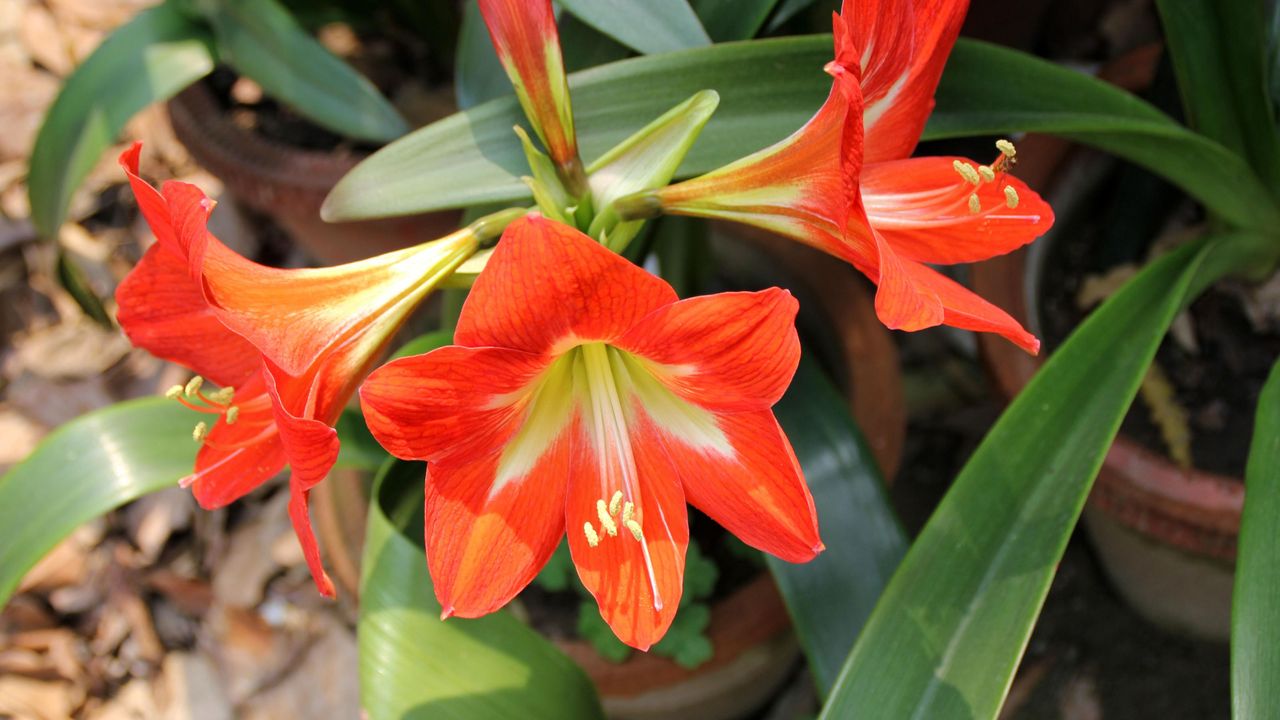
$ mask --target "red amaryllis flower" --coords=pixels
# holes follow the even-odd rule
[[[331,597],[335,591],[321,564],[319,550],[309,522],[308,494],[335,463],[339,442],[332,427],[348,399],[409,311],[441,280],[475,251],[479,237],[469,229],[421,246],[338,267],[289,271],[264,267],[237,255],[206,231],[206,221],[214,204],[195,186],[170,180],[158,191],[137,175],[141,144],[135,144],[119,157],[140,207],[157,240],[117,290],[118,322],[135,345],[199,373],[188,386],[171,388],[169,395],[191,408],[212,414],[216,421],[198,424],[194,437],[202,442],[193,473],[184,479],[203,508],[217,508],[239,498],[287,466],[291,467],[289,513],[319,591]],[[201,375],[224,387],[217,392],[204,392]]]
[[[619,639],[645,650],[666,632],[679,605],[688,535],[686,500],[749,544],[792,562],[808,561],[821,549],[813,504],[792,450],[771,411],[795,372],[800,350],[793,323],[797,305],[788,292],[729,293],[679,301],[670,286],[567,226],[532,215],[510,225],[463,307],[453,346],[391,362],[372,373],[359,392],[366,420],[377,439],[395,456],[428,461],[425,510],[426,556],[444,616],[478,617],[501,607],[532,580],[566,532],[578,573]]]
[[[914,330],[941,324],[1002,335],[1034,354],[1040,342],[1003,311],[925,265],[973,262],[1009,252],[1043,234],[1053,223],[1053,212],[1040,197],[1008,173],[1016,151],[1003,140],[996,161],[987,166],[952,157],[907,158],[916,145],[933,104],[933,94],[968,4],[965,0],[864,0],[844,3],[843,14],[833,16],[836,58],[825,67],[835,80],[830,95],[818,113],[795,134],[773,146],[693,180],[623,200],[619,206],[623,216],[638,217],[660,211],[733,220],[762,227],[812,245],[847,260],[879,285],[875,303],[880,320],[893,329]]]
[[[521,106],[552,158],[576,193],[586,189],[582,166],[579,158],[567,82],[551,0],[479,0],[479,6],[498,56],[512,83]]]

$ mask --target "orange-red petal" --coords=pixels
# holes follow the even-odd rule
[[[951,279],[922,264],[902,259],[901,266],[911,284],[921,291],[937,297],[943,308],[944,316],[943,321],[946,325],[978,332],[989,332],[1001,335],[1033,355],[1038,353],[1041,342],[1007,313]]]
[[[581,424],[573,430],[572,458],[565,509],[565,525],[571,553],[581,581],[596,600],[602,616],[618,638],[627,644],[645,651],[665,634],[676,614],[683,589],[684,560],[689,538],[685,499],[678,476],[653,425],[640,416],[625,438],[598,437]],[[619,515],[612,519],[616,528],[610,533],[600,519],[600,502],[606,505],[619,490],[633,506],[633,519],[642,529],[642,539],[637,539]],[[598,540],[593,547],[583,525],[590,523]]]
[[[190,277],[183,259],[158,244],[151,247],[117,289],[118,321],[131,342],[156,356],[182,365],[222,386],[238,386],[259,371],[258,354],[251,344],[225,327],[208,306],[198,286]]]
[[[227,423],[225,417],[219,417],[212,426],[198,454],[193,474],[183,480],[183,484],[190,486],[197,501],[203,508],[212,509],[224,506],[248,493],[281,471],[288,462],[275,425],[275,418],[259,361],[259,371],[237,388],[231,403],[240,410],[235,423]]]
[[[976,169],[967,159],[949,157],[923,157],[865,165],[862,172],[861,189],[867,219],[901,257],[922,262],[941,264],[976,262],[1009,252],[1028,243],[1047,232],[1055,219],[1049,204],[1021,181],[1005,173],[998,174],[994,180],[976,186],[964,180],[955,170],[954,163],[958,161]],[[1009,208],[1005,187],[1012,187],[1017,197],[1016,207]],[[975,214],[969,207],[970,195],[977,195],[981,210]]]
[[[309,496],[312,489],[324,480],[336,462],[339,450],[339,442],[336,431],[324,422],[300,416],[288,408],[288,404],[297,404],[281,396],[279,377],[282,373],[279,368],[264,360],[264,379],[272,404],[277,430],[291,470],[289,513],[294,530],[303,551],[304,558],[320,593],[328,597],[337,595],[333,584],[323,568],[318,542],[311,524],[309,512]]]
[[[779,400],[788,386],[799,362],[800,346],[794,325],[798,304],[788,291],[775,288],[759,292],[724,293],[683,300],[653,311],[614,344],[657,365],[655,375],[682,399],[705,408],[720,410],[767,409]]]
[[[717,422],[734,450],[732,457],[703,452],[682,445],[679,437],[667,435],[663,438],[669,459],[676,467],[688,501],[749,545],[790,562],[806,562],[822,550],[814,504],[791,446],[770,410],[717,415]]]
[[[501,453],[495,451],[482,458],[430,463],[427,472],[425,510],[426,554],[436,594],[446,616],[479,617],[502,607],[531,581],[554,551],[564,531],[564,497],[570,468],[568,436],[562,433],[524,476],[505,483],[496,482]]]
[[[851,36],[849,40],[862,60],[863,119],[866,139],[864,162],[869,163],[905,158],[914,150],[934,104],[933,96],[947,58],[955,42],[968,7],[968,0],[844,0],[842,11]]]
[[[557,353],[583,341],[612,341],[650,312],[677,299],[671,286],[572,228],[537,215],[527,215],[508,226],[482,274],[477,278],[461,313],[454,336],[456,344],[471,347],[494,346],[513,348],[536,354]]]
[[[381,445],[392,454],[405,459],[437,461],[454,455],[485,455],[516,433],[523,411],[531,399],[521,394],[550,363],[549,357],[501,347],[471,347],[449,346],[425,354],[397,359],[373,371],[363,384],[359,393],[366,423]]]

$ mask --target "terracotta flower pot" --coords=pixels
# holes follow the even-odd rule
[[[1229,637],[1232,572],[1244,496],[1243,481],[1201,471],[1183,469],[1123,434],[1118,435],[1107,455],[1084,512],[1085,527],[1113,584],[1133,607],[1153,622],[1199,636],[1225,640]],[[1039,305],[1036,292],[1044,248],[1020,251],[974,266],[972,278],[976,290],[1034,330],[1040,322],[1027,309]],[[1034,186],[1052,191],[1053,177],[1065,174],[1073,161],[1070,143],[1037,135],[1019,142],[1020,175]],[[980,336],[982,351],[1004,396],[1014,398],[1043,362],[989,336]],[[1120,58],[1101,75],[1131,89],[1145,87],[1153,76],[1159,48],[1148,47]],[[1052,233],[1039,242],[1053,242]]]
[[[173,98],[167,105],[174,133],[200,165],[219,178],[234,197],[248,207],[273,217],[299,246],[324,263],[335,265],[410,246],[453,232],[461,216],[458,210],[368,221],[325,223],[319,216],[319,207],[335,183],[369,154],[350,151],[322,151],[297,148],[246,129],[234,123],[205,82],[198,82]]]

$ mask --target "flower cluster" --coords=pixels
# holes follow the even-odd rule
[[[425,554],[444,616],[478,617],[503,606],[530,582],[565,535],[580,576],[619,639],[645,650],[664,635],[679,605],[689,536],[686,503],[695,506],[752,546],[792,562],[806,562],[822,550],[814,505],[791,447],[772,412],[798,366],[797,302],[782,289],[678,299],[670,286],[611,250],[645,218],[663,212],[733,220],[763,227],[846,259],[878,285],[876,309],[887,326],[910,330],[943,324],[1001,334],[1034,353],[1039,342],[1001,311],[926,265],[982,260],[1029,242],[1052,224],[1052,212],[1038,196],[1008,174],[1016,150],[1002,141],[995,163],[980,165],[961,158],[910,158],[932,104],[933,92],[965,11],[964,0],[850,2],[834,19],[835,59],[826,66],[834,85],[819,113],[792,137],[701,177],[666,186],[679,159],[648,164],[667,168],[634,187],[580,161],[550,0],[481,0],[479,7],[545,156],[524,136],[540,212],[508,211],[416,247],[333,268],[282,270],[258,266],[227,249],[205,227],[214,204],[193,186],[170,181],[158,191],[139,178],[137,145],[120,158],[157,242],[118,290],[120,323],[134,343],[199,374],[168,395],[211,418],[193,432],[202,446],[188,484],[203,507],[219,507],[243,495],[289,466],[292,521],[321,593],[333,594],[309,523],[307,497],[336,461],[339,443],[333,425],[357,389],[368,428],[396,457],[426,461]],[[428,293],[502,233],[469,294],[450,346],[375,367],[396,330]],[[601,160],[617,163],[657,145],[630,141]],[[711,113],[714,94],[692,98],[686,111]],[[695,136],[706,117],[688,122]]]

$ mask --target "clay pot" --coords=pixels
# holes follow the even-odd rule
[[[221,180],[229,193],[244,205],[274,218],[296,244],[327,265],[347,262],[406,247],[448,234],[457,228],[461,211],[449,211],[394,218],[329,224],[320,219],[319,208],[332,186],[369,153],[350,151],[322,151],[297,148],[263,136],[234,124],[207,84],[199,81],[173,98],[167,106],[175,134],[199,164]]]
[[[1180,467],[1121,433],[1112,443],[1084,511],[1084,525],[1107,573],[1117,590],[1140,614],[1161,625],[1201,637],[1223,640],[1229,639],[1232,575],[1245,488],[1241,480]],[[1044,249],[1032,247],[973,266],[972,280],[975,290],[1035,331],[1040,321],[1027,310],[1034,306]],[[1034,187],[1053,192],[1052,178],[1066,174],[1074,162],[1071,144],[1054,138],[1034,135],[1019,143],[1019,175]],[[992,335],[981,335],[981,349],[1003,395],[1013,398],[1044,361],[1027,355]],[[1122,87],[1139,88],[1150,83],[1159,48],[1146,48],[1123,57],[1101,75],[1123,78]],[[1053,232],[1037,243],[1053,242]]]

